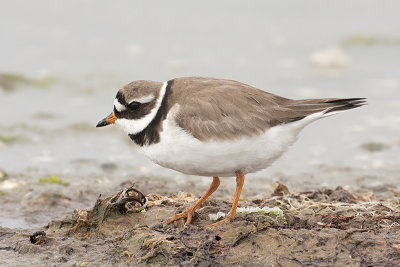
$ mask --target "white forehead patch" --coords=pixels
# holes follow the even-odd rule
[[[137,134],[145,129],[151,122],[155,117],[160,107],[166,91],[167,85],[168,87],[168,82],[164,82],[164,83],[160,91],[159,96],[154,107],[153,108],[148,114],[143,117],[139,119],[126,119],[122,118],[115,121],[115,124],[119,125],[126,133],[131,134]],[[139,99],[137,99],[133,101],[137,101]]]
[[[125,110],[127,108],[119,102],[118,99],[115,98],[114,101],[114,106],[118,112],[121,112]]]
[[[130,102],[129,104],[133,102],[138,102],[143,104],[144,103],[148,103],[154,100],[155,98],[156,97],[152,94],[145,96],[135,99],[131,101]]]

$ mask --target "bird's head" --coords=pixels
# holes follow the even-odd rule
[[[167,83],[148,81],[135,81],[126,85],[121,89],[118,92],[114,100],[114,107],[113,111],[110,115],[98,122],[97,127],[103,127],[112,124],[116,124],[123,128],[123,130],[129,134],[134,135],[139,133],[145,129],[149,125],[156,115],[158,110],[159,109],[166,90]]]

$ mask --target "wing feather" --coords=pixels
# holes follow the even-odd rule
[[[347,109],[360,106],[363,99],[358,98],[348,99],[339,99],[335,98],[323,99],[292,100],[275,95],[236,81],[210,78],[194,77],[180,78],[172,80],[169,108],[179,102],[179,109],[175,117],[176,124],[201,141],[210,140],[228,140],[242,137],[259,135],[272,127],[280,124],[289,123],[300,120],[309,115],[318,112],[330,110],[334,111]]]

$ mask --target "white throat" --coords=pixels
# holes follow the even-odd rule
[[[155,117],[160,107],[165,95],[166,89],[168,85],[168,82],[164,82],[159,94],[159,96],[153,109],[152,109],[150,113],[139,119],[134,120],[132,119],[116,119],[115,124],[119,125],[126,133],[131,134],[137,134],[145,129],[151,122]]]

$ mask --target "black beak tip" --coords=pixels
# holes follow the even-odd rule
[[[107,122],[106,118],[102,120],[97,123],[96,127],[102,127],[106,126],[110,124],[111,123]]]

